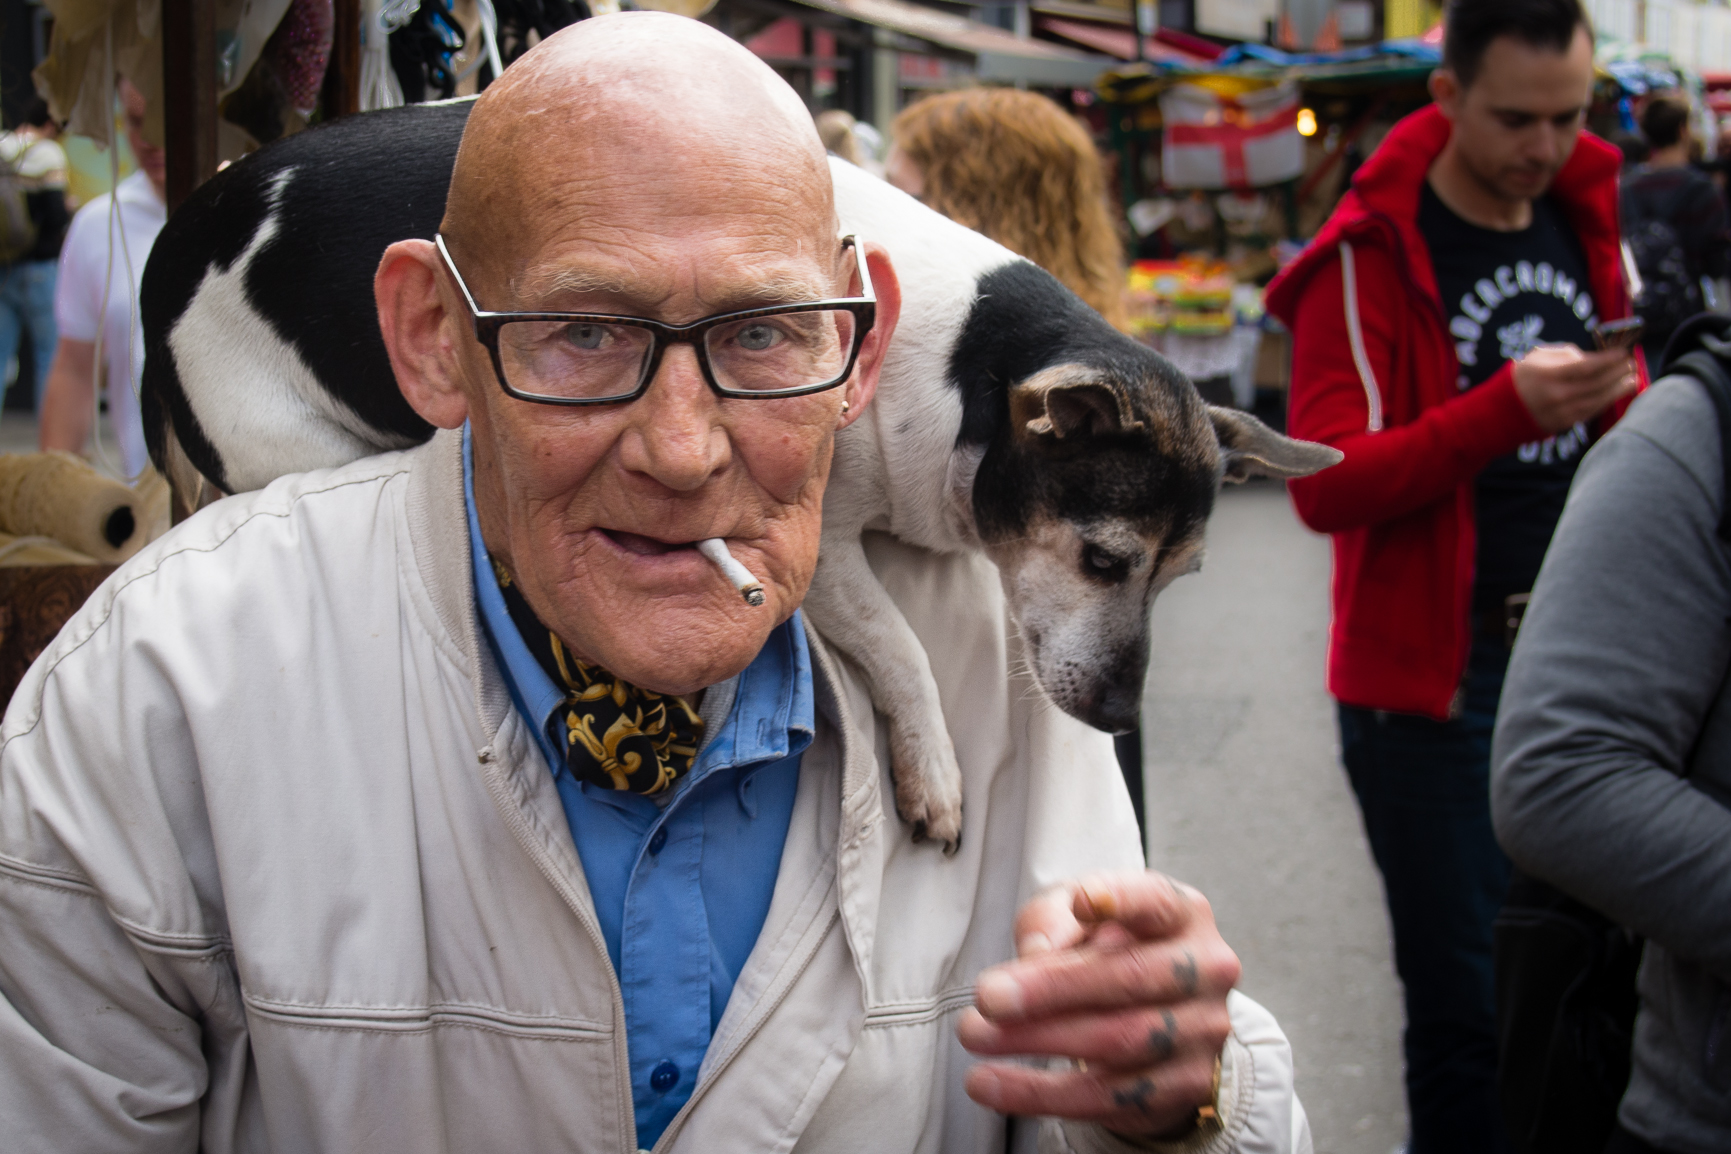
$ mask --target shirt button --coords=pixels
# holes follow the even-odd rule
[[[658,855],[665,846],[667,839],[667,833],[665,827],[656,830],[648,845],[648,850],[651,855]],[[676,1070],[673,1076],[677,1077]]]
[[[650,1084],[652,1089],[659,1093],[664,1093],[672,1089],[677,1083],[679,1079],[679,1069],[674,1063],[668,1060],[664,1060],[653,1069],[650,1078]]]

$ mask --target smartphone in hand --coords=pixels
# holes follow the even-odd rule
[[[1638,342],[1644,331],[1645,323],[1643,318],[1634,316],[1620,320],[1599,322],[1592,331],[1596,346],[1600,350],[1616,349],[1626,351],[1632,348]]]

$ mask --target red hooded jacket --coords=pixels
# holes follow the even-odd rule
[[[1349,705],[1447,718],[1463,676],[1472,640],[1470,605],[1475,565],[1475,476],[1494,459],[1547,435],[1533,420],[1515,390],[1511,364],[1465,394],[1456,389],[1458,366],[1429,253],[1417,224],[1420,195],[1429,168],[1449,139],[1451,124],[1433,104],[1399,121],[1357,173],[1352,186],[1314,240],[1268,287],[1267,305],[1294,333],[1288,429],[1293,436],[1326,443],[1344,452],[1342,463],[1289,485],[1301,519],[1314,530],[1331,534],[1335,553],[1327,684],[1332,696]],[[1621,275],[1618,197],[1619,151],[1584,131],[1549,190],[1584,248],[1593,299],[1603,320],[1629,316],[1630,306]]]

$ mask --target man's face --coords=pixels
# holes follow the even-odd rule
[[[118,89],[123,109],[128,142],[138,166],[161,194],[165,184],[165,151],[149,144],[144,135],[147,106],[145,98],[129,81],[121,79]]]
[[[1453,122],[1453,146],[1465,166],[1485,191],[1505,200],[1528,200],[1543,194],[1572,152],[1589,103],[1593,78],[1592,45],[1585,28],[1577,28],[1569,49],[1562,53],[1528,44],[1513,35],[1496,38],[1487,48],[1472,84],[1463,89],[1450,71],[1440,71],[1432,77],[1432,92],[1443,111]]]
[[[532,608],[582,657],[649,689],[682,694],[713,683],[748,664],[774,626],[789,617],[805,595],[815,565],[823,492],[848,386],[805,397],[765,400],[721,399],[707,386],[691,344],[670,345],[646,394],[631,403],[579,408],[525,402],[506,396],[452,286],[443,286],[473,434],[478,509],[489,549],[509,565]],[[510,254],[457,249],[452,253],[483,310],[576,311],[640,316],[675,324],[760,305],[858,294],[853,258],[837,240],[827,196],[788,188],[773,165],[721,164],[712,153],[697,167],[674,165],[687,176],[644,181],[640,170],[608,174],[601,156],[565,158],[517,211],[524,224]],[[717,536],[766,586],[767,604],[753,608],[691,544]]]

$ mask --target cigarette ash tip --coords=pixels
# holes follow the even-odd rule
[[[700,541],[697,546],[698,550],[718,568],[726,578],[741,594],[747,604],[757,608],[765,603],[765,595],[762,585],[749,570],[731,555],[722,539],[714,538]]]

